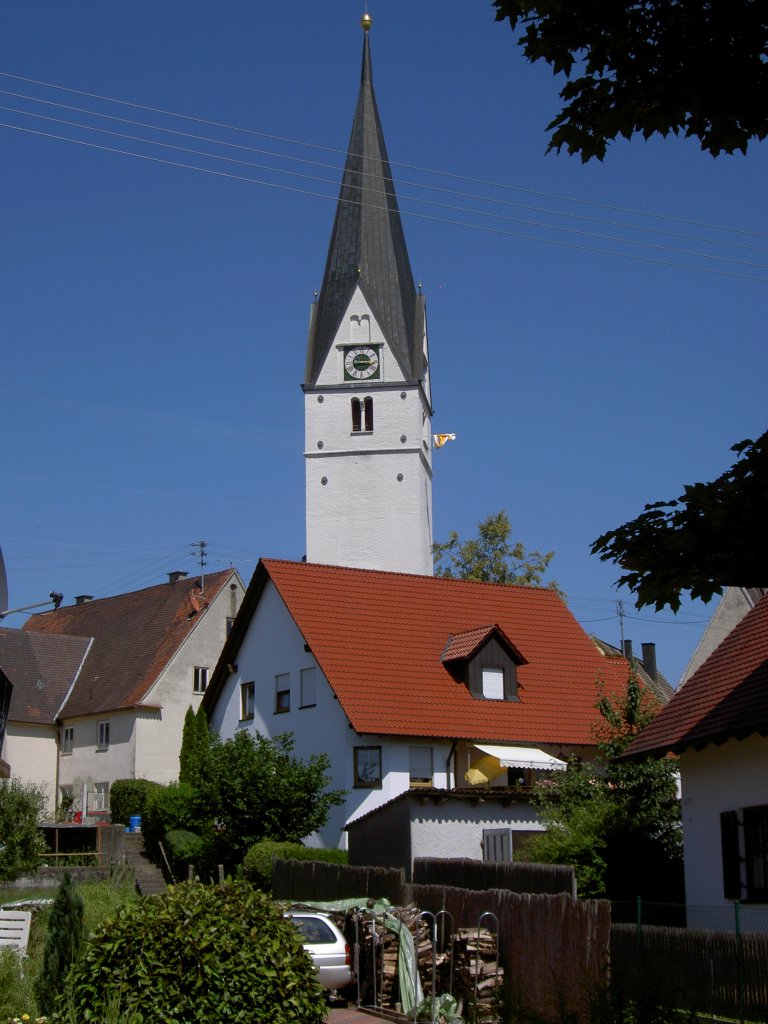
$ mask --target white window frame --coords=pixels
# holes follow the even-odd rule
[[[103,720],[98,722],[97,727],[97,743],[96,747],[97,751],[105,751],[109,749],[110,741],[110,720]]]
[[[193,692],[196,694],[205,694],[208,685],[209,669],[207,666],[195,666],[193,670]]]
[[[503,668],[496,666],[482,666],[481,671],[482,693],[484,699],[489,700],[496,700],[503,701],[505,698],[505,674]]]
[[[110,784],[107,782],[98,782],[93,784],[93,788],[91,796],[91,811],[95,813],[109,811],[109,798]]]
[[[300,708],[307,708],[316,706],[316,668],[313,666],[301,670],[300,677]]]
[[[72,752],[74,744],[74,726],[62,726],[61,743],[61,755],[70,755]]]
[[[275,714],[290,712],[291,706],[290,673],[282,673],[275,676]]]
[[[255,683],[251,681],[241,683],[240,690],[241,701],[240,716],[240,721],[252,721],[255,716]]]

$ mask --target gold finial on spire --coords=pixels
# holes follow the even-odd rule
[[[370,30],[372,23],[372,19],[366,9],[366,13],[361,17],[361,25],[365,33]]]

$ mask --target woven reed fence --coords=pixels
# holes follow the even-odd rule
[[[413,868],[413,883],[423,885],[443,885],[472,890],[502,889],[517,893],[560,894],[576,895],[575,871],[572,866],[502,862],[485,862],[468,859],[415,858]]]
[[[655,1005],[688,1010],[701,1014],[718,1015],[749,1021],[768,1022],[768,936],[754,933],[737,934],[705,930],[624,924],[614,924],[611,928],[611,988],[616,999],[623,1001],[648,1002],[651,998]]]
[[[404,870],[399,868],[361,867],[317,861],[305,861],[276,859],[273,863],[272,876],[272,891],[276,899],[327,902],[340,899],[361,897],[386,898],[394,905],[404,905],[410,901]]]

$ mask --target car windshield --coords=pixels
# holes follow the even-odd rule
[[[329,943],[334,943],[338,941],[334,933],[327,923],[321,919],[309,917],[303,917],[293,916],[292,920],[300,932],[304,941],[310,944]]]

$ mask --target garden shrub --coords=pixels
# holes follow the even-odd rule
[[[45,841],[38,831],[38,825],[44,816],[47,802],[42,787],[25,783],[16,778],[0,779],[0,882],[15,880],[22,875],[34,873],[46,851]]]
[[[166,833],[165,842],[166,851],[173,871],[182,877],[186,876],[186,867],[191,864],[198,866],[204,861],[206,854],[205,850],[206,846],[204,839],[194,833],[184,830],[176,829]]]
[[[122,779],[114,781],[110,788],[110,796],[111,818],[112,822],[128,825],[131,816],[140,815],[143,819],[145,815],[147,802],[153,792],[162,787],[158,783],[144,779]]]
[[[119,997],[121,1011],[142,1024],[159,1021],[169,1024],[191,1024],[215,1020],[269,1024],[322,1024],[326,1014],[325,1000],[311,961],[303,949],[298,932],[266,896],[244,881],[213,886],[185,883],[171,887],[165,895],[145,899],[125,909],[93,935],[69,974],[63,1004],[82,1020],[100,1020],[107,1006]]]
[[[245,877],[266,892],[271,891],[272,871],[272,863],[275,858],[283,859],[312,860],[345,864],[349,861],[347,852],[339,849],[308,848],[299,843],[264,840],[253,845],[247,852],[243,862],[243,872]]]
[[[45,1014],[52,1011],[66,974],[77,957],[83,940],[84,905],[83,900],[69,874],[65,873],[56,895],[49,918],[45,944],[42,970],[36,982],[36,992],[39,1009]]]

